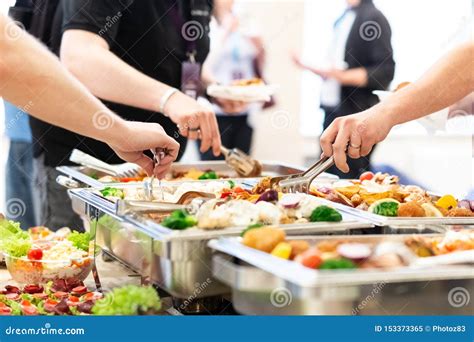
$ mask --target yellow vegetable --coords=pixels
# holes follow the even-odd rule
[[[457,201],[454,196],[450,195],[444,195],[436,202],[436,206],[443,208],[447,210],[458,207],[457,206]]]
[[[289,256],[290,258],[292,248],[290,244],[286,242],[281,242],[272,250],[271,254],[277,257],[279,257],[283,259],[289,259]]]

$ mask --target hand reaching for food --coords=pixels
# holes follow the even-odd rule
[[[321,148],[325,156],[334,156],[335,164],[341,171],[345,172],[349,171],[346,154],[353,158],[360,158],[368,155],[375,144],[385,139],[393,125],[390,120],[382,115],[375,115],[371,109],[360,113],[338,118],[334,120],[330,126],[324,131],[320,139]]]
[[[220,152],[221,140],[216,117],[214,112],[210,109],[200,104],[192,98],[180,92],[177,92],[170,97],[164,108],[164,114],[169,117],[173,122],[177,124],[181,135],[193,140],[201,139],[201,144],[200,151],[205,152],[211,148],[215,156],[219,156]]]
[[[177,157],[179,149],[179,144],[173,138],[169,137],[161,126],[155,123],[130,122],[126,122],[123,132],[127,132],[121,134],[121,138],[115,141],[109,142],[109,146],[114,150],[119,157],[126,161],[135,163],[142,167],[148,175],[154,175],[160,179],[164,177],[168,171],[172,163]],[[143,151],[159,148],[166,150],[167,154],[160,160],[160,164],[155,167],[152,159],[143,153]]]

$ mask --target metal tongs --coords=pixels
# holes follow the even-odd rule
[[[262,170],[262,166],[257,160],[253,159],[242,151],[236,148],[232,149],[229,149],[221,145],[221,151],[225,158],[226,163],[237,172],[240,176],[247,177],[256,177],[261,175]]]
[[[334,164],[334,160],[333,156],[329,157],[322,156],[320,160],[310,167],[305,172],[293,175],[287,176],[272,177],[270,180],[270,186],[272,187],[277,186],[282,192],[286,192],[290,193],[299,192],[308,193],[310,189],[310,185],[315,178],[325,171]]]
[[[154,199],[153,194],[153,182],[154,184],[155,177],[154,172],[153,174],[150,178],[146,179],[143,182],[144,194],[146,200],[151,201]],[[154,168],[158,165],[160,165],[161,160],[164,159],[167,154],[167,150],[166,149],[158,148],[150,150],[153,155],[153,158]],[[160,180],[160,184],[161,186],[161,182]]]
[[[192,215],[197,213],[202,204],[211,199],[212,198],[206,197],[196,197],[191,200],[184,203],[155,202],[135,200],[117,200],[115,209],[117,215],[121,216],[134,213],[170,213],[176,210],[184,210]]]

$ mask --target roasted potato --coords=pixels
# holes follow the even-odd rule
[[[278,243],[285,241],[286,235],[284,231],[282,230],[270,227],[261,227],[263,228],[252,229],[246,232],[243,238],[243,244],[249,247],[269,253],[273,250]]]

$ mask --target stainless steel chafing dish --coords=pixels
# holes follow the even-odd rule
[[[238,236],[245,227],[236,227],[217,230],[204,230],[193,228],[182,231],[174,231],[160,225],[146,215],[136,214],[120,216],[116,214],[115,204],[99,195],[92,188],[69,189],[73,210],[82,217],[86,226],[91,227],[96,233],[96,241],[105,251],[165,290],[173,296],[179,298],[199,298],[225,294],[229,289],[221,283],[212,278],[211,267],[211,260],[212,252],[207,246],[207,242],[211,239],[223,236]],[[281,225],[288,234],[343,234],[360,233],[366,229],[370,231],[374,226],[344,213],[344,221],[337,223],[314,223]],[[137,186],[132,184],[122,184],[121,187],[132,187]]]
[[[243,246],[237,238],[221,238],[209,241],[210,248],[220,252],[213,257],[213,273],[215,277],[232,288],[232,302],[236,310],[242,314],[257,315],[411,315],[427,314],[460,315],[472,314],[474,304],[469,297],[474,285],[474,268],[470,265],[460,265],[440,266],[429,268],[417,268],[403,267],[391,270],[375,269],[340,270],[323,272],[305,268],[293,262],[288,262],[259,251]],[[408,235],[375,236],[351,236],[343,239],[354,242],[376,243],[382,241],[400,241]],[[290,239],[303,239],[313,244],[321,240],[338,239],[337,237],[307,237],[291,237]]]
[[[170,174],[177,172],[186,172],[192,168],[204,171],[208,170],[212,170],[220,174],[233,179],[236,180],[240,179],[234,170],[229,167],[224,161],[202,161],[204,162],[186,163],[173,163],[170,170]],[[62,173],[79,181],[86,184],[97,182],[96,178],[98,178],[108,175],[102,172],[85,167],[79,166],[61,166],[56,169]],[[299,173],[305,171],[305,169],[300,167],[269,161],[265,161],[261,163],[262,165],[262,176],[268,176],[289,175]],[[330,180],[328,179],[338,179],[338,177],[332,174],[324,173],[318,177]],[[117,183],[107,183],[107,185],[113,186]],[[183,180],[175,180],[178,181],[185,181]]]

